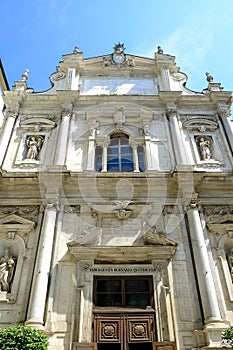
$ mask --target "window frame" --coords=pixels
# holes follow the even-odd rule
[[[141,309],[149,308],[153,308],[153,310],[155,305],[154,302],[153,279],[153,276],[93,276],[93,303],[95,307],[100,307],[127,308],[143,308]],[[120,305],[113,306],[107,305],[99,305],[98,302],[98,295],[103,294],[105,293],[103,292],[98,291],[98,281],[120,281],[120,287],[121,301]],[[129,281],[147,281],[148,283],[148,290],[144,291],[140,291],[133,294],[144,294],[148,296],[149,298],[149,305],[141,306],[143,305],[128,305],[126,299],[127,294],[131,294],[132,293],[130,291],[126,292],[126,282]],[[108,295],[107,291],[105,294]]]

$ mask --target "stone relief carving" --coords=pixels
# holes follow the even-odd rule
[[[0,217],[6,216],[7,215],[11,215],[13,214],[21,216],[33,220],[33,218],[36,218],[39,212],[39,206],[35,206],[31,205],[32,206],[0,206]]]
[[[165,205],[163,209],[163,215],[169,214],[167,215],[173,214],[178,215],[180,212],[178,206],[174,205]]]
[[[203,208],[204,212],[207,216],[214,215],[218,215],[222,216],[228,214],[233,214],[233,206],[227,205],[215,206],[217,205],[212,205],[208,206],[204,206]]]
[[[16,259],[12,257],[9,246],[8,248],[6,246],[4,255],[0,258],[0,293],[1,291],[5,292],[9,292],[10,290],[10,283],[12,282],[13,278],[16,261]]]
[[[182,119],[183,125],[183,127],[190,131],[197,131],[201,132],[210,131],[214,131],[218,128],[218,124],[216,121],[207,119],[200,116],[192,117],[187,120],[187,116],[182,116],[181,121]]]
[[[55,114],[57,115],[42,116],[22,115],[20,115],[20,126],[23,130],[42,131],[49,131],[53,129],[56,125],[60,118],[60,113]]]
[[[44,137],[40,135],[39,136],[35,135],[29,135],[26,140],[27,152],[25,158],[27,160],[38,160],[38,158],[44,139]]]
[[[122,130],[123,126],[123,123],[125,123],[125,117],[124,108],[122,107],[115,107],[114,117],[113,118],[115,123],[118,130]]]
[[[67,76],[66,75],[65,73],[61,71],[62,72],[57,72],[51,75],[50,79],[52,80],[50,81],[58,81],[63,79]]]
[[[67,213],[78,214],[76,215],[80,214],[80,205],[65,205],[64,210],[65,213]]]
[[[165,231],[159,230],[155,227],[150,227],[152,228],[146,229],[145,227],[143,235],[143,240],[144,244],[150,245],[154,245],[173,246],[177,246],[177,243],[167,238],[166,235]]]
[[[150,136],[150,124],[144,124],[143,128],[143,132],[145,136]]]
[[[89,125],[90,127],[89,132],[90,136],[95,137],[97,135],[99,128],[99,122],[96,120],[94,120],[90,122]]]
[[[124,44],[122,44],[118,42],[118,43],[114,45],[114,52],[110,55],[104,56],[103,59],[103,65],[104,67],[108,67],[114,65],[118,68],[122,68],[124,66],[133,67],[135,66],[134,59],[132,58],[126,58],[126,54],[124,53],[125,49]]]
[[[132,201],[128,200],[122,200],[124,201],[118,200],[117,200],[113,202],[117,205],[117,209],[114,209],[114,212],[118,219],[122,220],[126,219],[132,214],[132,210],[131,210],[127,208],[130,203],[132,203]]]

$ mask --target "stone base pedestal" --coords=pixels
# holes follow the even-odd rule
[[[217,323],[217,322],[215,323],[210,323],[206,324],[203,330],[206,336],[207,344],[208,348],[222,348],[222,343],[221,345],[222,340],[221,338],[221,334],[227,327],[228,329],[228,325],[222,322]]]
[[[43,325],[40,321],[34,319],[30,319],[26,321],[25,324],[39,330],[43,330],[42,331],[44,330],[44,326]]]

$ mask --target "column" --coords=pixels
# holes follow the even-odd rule
[[[60,122],[58,138],[57,143],[57,147],[55,157],[55,165],[59,166],[63,166],[65,162],[66,155],[67,149],[67,141],[68,137],[69,123],[71,115],[71,113],[69,112],[64,112],[64,113],[61,118],[61,122]]]
[[[30,298],[29,306],[29,310],[26,323],[30,325],[35,326],[42,329],[44,321],[44,315],[45,309],[48,284],[52,255],[52,250],[54,238],[56,220],[57,212],[57,203],[47,203],[45,208],[43,221],[40,238],[39,246],[38,250],[36,263],[35,267],[32,291]]]
[[[16,119],[18,115],[18,113],[13,111],[8,111],[6,114],[6,122],[3,128],[0,140],[0,166],[2,165],[6,152],[11,136],[15,122]]]
[[[183,166],[188,164],[186,154],[185,148],[182,140],[182,136],[177,117],[177,114],[175,110],[168,110],[167,113],[168,119],[170,124],[170,128],[171,132],[173,145],[176,162],[176,166]]]
[[[139,172],[139,164],[138,159],[137,144],[135,141],[131,141],[130,144],[131,148],[132,146],[133,152],[133,160],[134,168],[134,172]]]
[[[87,161],[87,165],[86,170],[93,171],[94,171],[95,167],[95,136],[89,136],[88,150]]]
[[[108,144],[106,143],[104,143],[102,147],[103,147],[102,156],[102,172],[107,172],[107,150]]]
[[[187,214],[192,245],[194,258],[199,288],[202,302],[205,321],[206,324],[210,323],[221,322],[221,318],[216,291],[212,274],[208,257],[208,252],[206,246],[202,225],[197,205],[194,203],[187,208]]]

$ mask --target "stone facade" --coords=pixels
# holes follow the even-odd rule
[[[49,336],[50,350],[107,349],[156,349],[161,346],[170,349],[221,348],[221,331],[233,322],[233,257],[233,176],[233,132],[230,115],[231,93],[226,91],[208,75],[208,87],[199,93],[188,90],[185,86],[187,78],[176,65],[174,56],[164,54],[160,47],[152,59],[125,54],[124,44],[117,43],[112,53],[104,56],[85,59],[77,47],[72,54],[64,55],[55,73],[50,76],[51,88],[43,92],[35,92],[27,86],[27,70],[11,89],[3,92],[3,120],[0,131],[0,293],[1,327],[24,322],[42,330]]]

